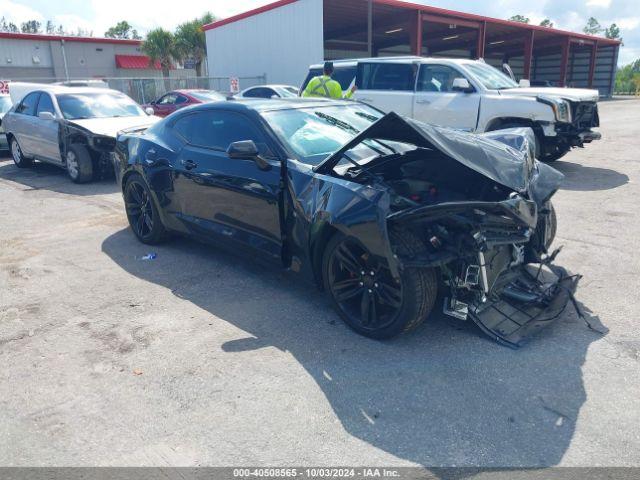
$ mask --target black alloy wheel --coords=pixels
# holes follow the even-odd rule
[[[165,239],[166,235],[166,230],[163,226],[149,190],[146,184],[140,175],[134,175],[127,180],[124,197],[126,211],[129,223],[136,236],[142,243],[153,244],[159,243]]]
[[[386,328],[394,322],[401,309],[403,300],[402,285],[394,279],[385,263],[375,258],[361,245],[355,239],[346,238],[335,247],[331,253],[328,266],[328,282],[331,294],[343,315],[348,316],[348,324],[357,326],[359,330],[372,332]]]
[[[438,291],[438,279],[437,270],[430,268],[402,268],[398,279],[393,276],[386,259],[373,256],[359,240],[338,233],[331,238],[325,249],[322,272],[325,288],[329,293],[334,306],[347,325],[359,334],[379,340],[391,338],[400,334],[414,329],[421,325],[433,309]],[[408,230],[392,228],[389,235],[393,250],[399,256],[411,258],[424,252],[425,246],[419,236]]]

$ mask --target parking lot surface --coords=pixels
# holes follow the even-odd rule
[[[556,245],[565,245],[556,263],[585,276],[576,293],[584,321],[570,307],[558,321],[516,352],[491,342],[472,324],[437,315],[416,332],[385,343],[359,337],[343,326],[324,295],[291,274],[272,270],[253,262],[182,238],[152,249],[137,242],[127,227],[120,194],[114,182],[74,185],[61,170],[42,164],[20,171],[6,155],[0,162],[0,466],[180,466],[287,465],[564,466],[640,466],[640,333],[639,329],[640,215],[640,100],[602,102],[603,139],[554,163],[566,176],[565,186],[554,199],[560,223]],[[141,260],[148,253],[157,253],[156,260]]]

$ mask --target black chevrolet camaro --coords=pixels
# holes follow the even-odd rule
[[[114,158],[131,228],[140,241],[150,244],[161,242],[174,232],[237,249],[246,249],[306,276],[328,292],[340,316],[358,333],[381,340],[418,327],[429,315],[440,297],[444,313],[460,319],[470,319],[493,338],[509,346],[518,346],[527,334],[561,315],[578,280],[552,263],[556,255],[548,250],[555,235],[556,219],[550,200],[561,184],[562,174],[533,158],[533,133],[525,128],[478,135],[423,124],[350,101],[302,100],[232,101],[201,105],[179,111],[144,131],[126,131],[119,136]]]

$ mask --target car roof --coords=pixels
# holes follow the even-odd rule
[[[172,92],[188,94],[196,92],[208,92],[221,93],[211,89],[198,88],[196,89],[180,89],[172,90]]]
[[[383,63],[428,62],[436,61],[441,62],[449,62],[459,64],[469,64],[476,63],[480,60],[454,58],[438,57],[403,56],[396,56],[394,57],[375,57],[338,60],[333,61],[334,66],[355,66],[359,63],[365,63],[370,62]],[[315,69],[322,68],[324,64],[315,64],[308,67]]]

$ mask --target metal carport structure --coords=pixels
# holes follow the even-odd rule
[[[281,0],[254,10],[206,25],[210,69],[219,75],[250,74],[246,70],[261,65],[266,71],[274,64],[274,72],[265,71],[269,80],[288,81],[294,71],[299,82],[307,65],[326,59],[338,59],[412,54],[439,57],[484,58],[487,62],[497,66],[507,59],[517,78],[522,78],[564,86],[597,88],[604,97],[613,93],[620,41],[505,20],[396,0]]]

